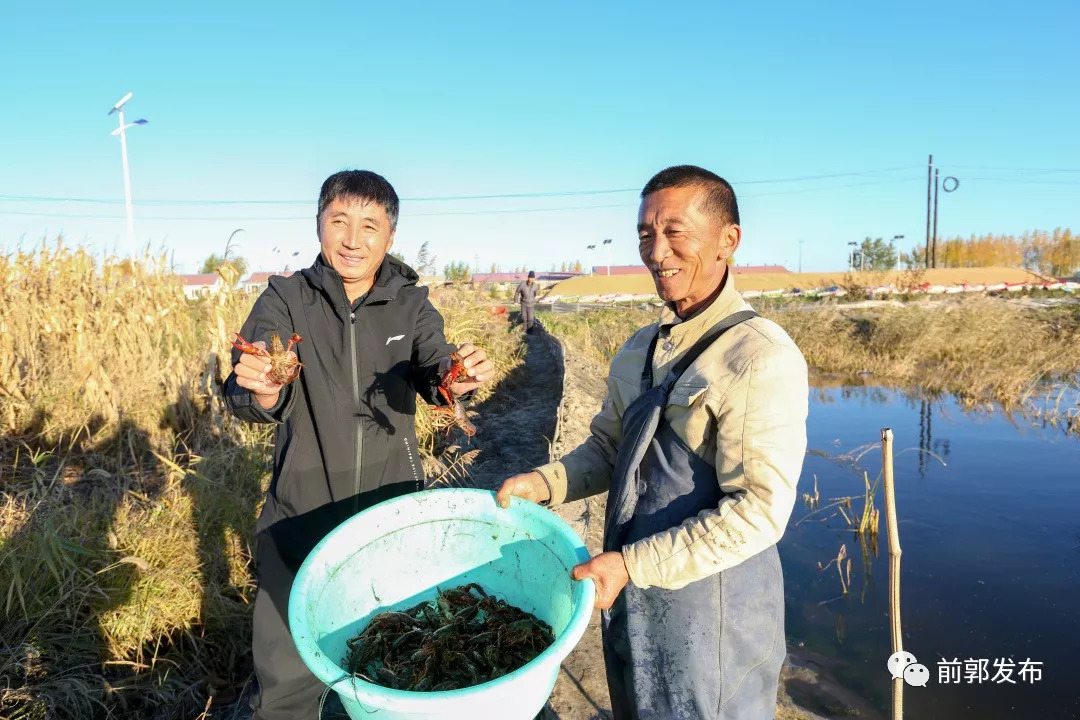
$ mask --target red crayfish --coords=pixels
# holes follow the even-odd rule
[[[270,348],[268,352],[265,341],[248,342],[237,332],[236,339],[233,343],[233,347],[245,353],[265,358],[270,362],[271,368],[266,374],[268,381],[280,385],[287,385],[298,378],[302,365],[295,354],[291,352],[294,345],[303,339],[295,332],[289,340],[288,347],[283,346],[280,337],[277,333],[270,333]]]
[[[446,402],[448,406],[435,406],[433,410],[450,414],[454,423],[460,427],[467,437],[472,438],[476,432],[475,426],[469,421],[464,406],[450,387],[461,378],[466,377],[466,369],[460,353],[455,352],[450,355],[450,368],[441,375],[438,391]]]

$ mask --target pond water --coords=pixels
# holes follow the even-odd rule
[[[905,717],[922,719],[1080,718],[1080,562],[1080,441],[1054,428],[1036,427],[995,414],[966,415],[952,400],[922,401],[893,390],[861,387],[813,389],[808,423],[809,449],[799,490],[812,493],[816,475],[822,508],[833,498],[851,495],[854,513],[862,512],[865,468],[872,483],[881,469],[881,450],[875,447],[857,461],[842,456],[880,439],[880,428],[891,427],[895,434],[896,492],[902,553],[901,580],[904,647],[931,671],[927,686],[905,688]],[[883,495],[879,487],[875,502],[881,513],[878,553],[866,557],[843,517],[829,508],[807,517],[812,511],[799,499],[780,549],[785,574],[788,642],[827,657],[838,679],[887,715],[892,682],[885,663],[891,652],[888,612],[888,546]],[[844,596],[836,564],[820,571],[843,545],[852,561],[849,592]],[[943,683],[940,673],[958,659],[959,677]],[[1019,671],[1029,659],[1028,670],[1041,669],[1041,679]],[[981,659],[987,660],[987,677],[977,683]]]

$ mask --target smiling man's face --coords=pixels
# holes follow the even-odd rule
[[[727,261],[738,247],[742,231],[738,225],[725,223],[703,207],[706,191],[699,185],[665,188],[642,198],[638,219],[639,249],[640,257],[651,273],[658,293],[663,301],[673,303],[679,317],[687,317],[708,303],[720,288],[727,266]]]
[[[387,253],[392,246],[395,232],[384,207],[376,202],[346,197],[338,197],[328,204],[318,218],[318,234],[324,260],[342,277],[350,302],[367,292],[373,284],[377,273]]]

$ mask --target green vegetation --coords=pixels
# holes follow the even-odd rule
[[[242,257],[235,257],[226,259],[216,254],[212,254],[204,260],[199,272],[205,274],[216,273],[224,265],[231,266],[237,277],[242,279],[246,275],[248,267],[247,261]]]
[[[470,281],[472,275],[472,271],[466,262],[459,261],[455,261],[444,266],[444,275],[446,280],[456,283],[465,283]]]

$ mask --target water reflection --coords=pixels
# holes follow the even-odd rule
[[[885,507],[877,483],[881,468],[878,429],[892,426],[896,437],[896,472],[902,561],[904,643],[931,671],[930,685],[904,694],[909,716],[924,718],[1080,717],[1080,702],[1067,677],[1080,643],[1080,619],[1069,600],[1080,595],[1080,536],[1076,508],[1080,506],[1080,442],[1056,428],[985,411],[968,413],[950,398],[932,398],[879,387],[818,387],[813,394],[808,427],[810,448],[799,490],[820,497],[815,507],[798,505],[780,547],[785,569],[789,639],[835,661],[834,673],[885,711],[891,689],[883,661],[889,656],[887,550],[874,534],[855,532],[871,501],[873,509]],[[1023,687],[944,685],[937,683],[937,662],[954,658],[1028,658],[1044,662],[1045,675],[1038,685]]]

